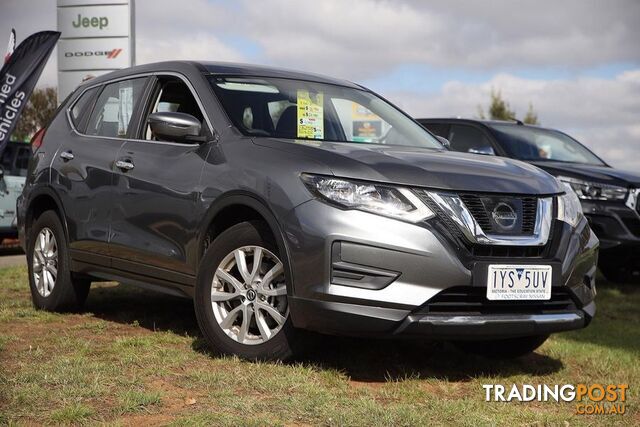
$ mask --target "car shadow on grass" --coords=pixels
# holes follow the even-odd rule
[[[551,374],[563,369],[563,363],[557,359],[536,353],[514,360],[491,360],[463,353],[450,343],[438,341],[430,342],[419,342],[407,340],[381,340],[326,336],[308,333],[308,348],[303,355],[287,363],[312,366],[318,369],[328,369],[342,372],[354,381],[375,383],[413,379],[439,378],[454,381],[465,381],[482,376],[500,377],[523,374],[535,376]],[[193,337],[192,350],[213,356],[199,331],[192,304],[189,300],[122,285],[92,288],[86,307],[86,311],[103,320],[142,327],[152,331],[166,331],[180,335]]]

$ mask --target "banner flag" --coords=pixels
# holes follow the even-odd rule
[[[9,59],[15,48],[16,38],[15,28],[11,30],[11,31],[6,53],[4,59],[4,63],[8,62]]]
[[[39,78],[46,63],[61,33],[54,31],[43,31],[31,35],[17,46],[0,71],[0,156],[2,155],[20,115]]]

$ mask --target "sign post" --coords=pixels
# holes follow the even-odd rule
[[[135,49],[133,0],[57,0],[57,15],[58,29],[62,34],[58,47],[58,99],[61,103],[83,80],[134,65],[135,61]]]

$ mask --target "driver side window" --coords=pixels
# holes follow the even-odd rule
[[[153,134],[148,123],[148,115],[158,112],[176,112],[189,114],[201,122],[202,128],[202,134],[204,134],[206,127],[204,120],[204,115],[188,86],[180,78],[169,76],[159,78],[155,99],[145,121],[146,124],[144,130],[143,139],[148,140],[158,140]]]
[[[495,155],[495,152],[488,138],[484,135],[482,131],[475,127],[467,125],[461,125],[455,124],[451,126],[449,136],[450,146],[451,150],[462,152],[467,152],[481,154]]]

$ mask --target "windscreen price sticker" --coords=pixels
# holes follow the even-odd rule
[[[306,90],[297,90],[297,137],[308,139],[324,139],[323,101],[323,93],[310,93]]]

